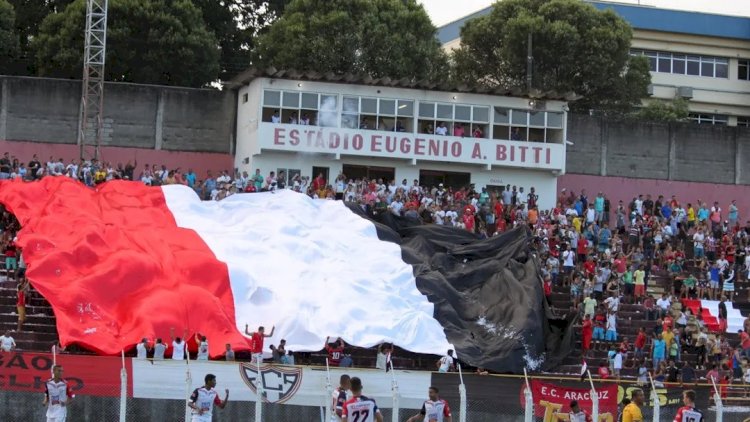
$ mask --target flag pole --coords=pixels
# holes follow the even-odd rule
[[[332,411],[333,413],[332,404],[333,397],[332,395],[333,391],[330,374],[329,361],[326,356],[326,391],[327,393],[325,403],[325,421],[329,421],[332,420]]]
[[[660,404],[658,396],[656,391],[656,387],[653,379],[650,372],[648,372],[651,388],[651,398],[653,401],[653,422],[659,422],[660,414]]]
[[[398,384],[395,377],[395,372],[393,366],[392,359],[390,362],[390,366],[392,378],[392,396],[393,400],[392,419],[393,422],[399,422],[399,415],[400,411],[399,402],[399,389]]]
[[[459,387],[460,403],[459,418],[459,422],[466,422],[467,412],[467,397],[466,390],[463,378],[461,364],[460,366],[460,362],[457,366],[459,373],[460,383]]]
[[[126,422],[127,416],[127,372],[125,362],[125,355],[124,348],[121,352],[122,362],[122,366],[120,376],[121,385],[120,386],[120,399],[119,422]]]
[[[716,422],[723,422],[723,404],[719,390],[716,385],[714,378],[712,376],[711,381],[714,392],[714,399],[716,407]]]
[[[526,388],[524,392],[525,401],[525,405],[524,422],[533,422],[534,418],[534,407],[532,390],[531,390],[528,373],[526,367],[524,367],[524,376]]]
[[[261,349],[261,353],[256,359],[257,376],[256,383],[256,389],[257,395],[256,399],[255,416],[255,422],[262,422],[263,420],[262,409],[263,411],[263,398],[264,394],[263,380],[261,372],[262,351]]]
[[[187,358],[186,363],[186,400],[185,421],[192,420],[191,410],[190,405],[189,407],[191,391],[190,390],[192,386],[192,380],[189,363],[190,359],[189,352],[187,344],[187,339],[182,339],[185,343],[185,353]]]
[[[599,420],[599,399],[598,394],[594,386],[593,380],[591,374],[589,370],[586,370],[590,383],[591,389],[590,396],[592,403],[592,420],[597,421]]]

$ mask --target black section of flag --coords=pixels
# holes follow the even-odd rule
[[[460,360],[470,365],[504,373],[523,373],[523,368],[546,369],[557,366],[570,351],[574,342],[570,323],[552,317],[544,295],[537,258],[531,246],[531,237],[527,228],[517,228],[498,236],[482,240],[465,230],[437,225],[427,225],[411,219],[399,217],[389,213],[374,218],[359,206],[351,206],[353,211],[376,222],[379,239],[398,243],[401,247],[403,260],[413,266],[418,288],[435,306],[435,317],[443,327],[449,342],[453,344]]]

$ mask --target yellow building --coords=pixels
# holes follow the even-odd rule
[[[669,99],[680,97],[688,99],[692,120],[700,124],[713,124],[750,127],[750,18],[654,8],[648,6],[589,1],[589,3],[600,9],[612,9],[630,23],[634,30],[631,53],[647,55],[651,65],[652,84],[649,88],[650,98]],[[445,49],[451,50],[460,46],[460,29],[469,20],[487,14],[491,11],[489,7],[438,28],[438,36]]]

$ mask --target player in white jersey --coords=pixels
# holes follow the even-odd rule
[[[419,414],[413,416],[406,422],[416,422],[420,421],[431,422],[452,422],[452,416],[450,408],[446,400],[439,399],[439,390],[437,387],[431,386],[428,391],[428,395],[429,399],[425,401]]]
[[[63,370],[61,365],[55,365],[52,370],[53,374],[53,378],[49,379],[45,385],[45,395],[43,403],[47,407],[46,418],[47,422],[65,422],[67,414],[67,408],[74,397],[68,383],[62,377]]]
[[[362,395],[362,383],[359,377],[353,377],[351,380],[351,389],[353,397],[346,401],[343,406],[342,417],[342,422],[383,422],[383,417],[374,400]]]
[[[213,407],[216,406],[222,409],[225,407],[228,400],[229,390],[225,389],[225,400],[219,399],[218,394],[214,389],[216,385],[216,376],[208,373],[205,377],[205,385],[193,391],[189,400],[188,405],[192,410],[192,417],[191,422],[212,422],[212,417]]]
[[[701,411],[695,408],[694,404],[696,395],[693,390],[687,390],[683,392],[683,402],[684,406],[679,409],[675,417],[673,422],[703,422],[703,416]]]
[[[331,420],[333,422],[340,422],[343,410],[343,405],[348,399],[347,393],[350,389],[350,383],[351,383],[349,375],[343,374],[340,378],[340,385],[333,391],[332,396],[332,406],[333,412]]]

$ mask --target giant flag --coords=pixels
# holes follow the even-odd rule
[[[315,200],[291,191],[234,195],[218,202],[203,202],[186,186],[148,187],[136,182],[112,181],[91,189],[64,177],[49,177],[35,183],[0,182],[0,202],[18,217],[23,229],[18,234],[32,285],[49,301],[55,312],[61,344],[76,344],[108,356],[133,347],[142,338],[168,337],[170,331],[206,334],[212,357],[221,355],[227,342],[237,350],[248,350],[248,341],[243,335],[245,324],[277,328],[265,347],[284,338],[290,351],[320,350],[326,336],[340,336],[349,344],[366,348],[387,341],[416,353],[442,354],[454,345],[459,356],[468,363],[500,371],[518,371],[524,366],[536,366],[560,352],[559,332],[548,321],[536,262],[530,250],[528,234],[523,229],[482,241],[462,230],[419,225],[402,219],[373,221],[357,208],[349,209],[340,201]]]

